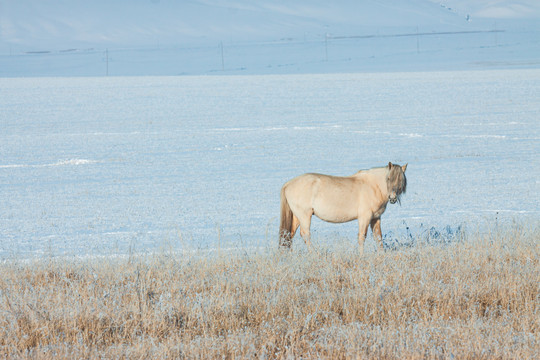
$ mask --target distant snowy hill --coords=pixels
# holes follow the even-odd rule
[[[193,74],[217,71],[266,73],[285,68],[287,72],[319,72],[320,66],[312,66],[317,61],[352,61],[362,56],[373,58],[379,52],[372,49],[380,46],[391,48],[396,44],[369,44],[372,54],[341,50],[362,47],[367,44],[336,44],[336,39],[435,33],[460,33],[510,29],[520,33],[509,41],[513,44],[519,42],[527,48],[538,34],[540,14],[540,0],[509,1],[499,0],[372,0],[362,1],[340,0],[333,1],[321,0],[274,1],[252,0],[198,0],[184,1],[162,0],[51,0],[47,1],[27,0],[0,0],[0,76],[41,75],[99,75],[106,73],[119,75],[160,74]],[[268,43],[281,44],[303,43],[304,45],[291,49],[279,48],[277,52],[291,52],[308,54],[306,58],[276,59],[268,47]],[[416,38],[413,51],[420,52],[422,44]],[[245,48],[236,53],[234,47],[251,45],[250,49]],[[338,66],[335,70],[349,71],[350,66]],[[319,43],[316,56],[312,54],[315,43]],[[151,69],[157,61],[162,65]],[[183,64],[180,69],[175,67],[179,62]],[[201,50],[186,52],[187,48]],[[212,62],[201,61],[212,57]],[[14,60],[13,56],[26,56]]]
[[[441,4],[441,6],[459,14],[467,14],[474,18],[485,19],[538,19],[540,16],[540,1],[534,0],[511,1],[499,0],[432,0],[432,2]]]
[[[402,1],[394,0],[370,1],[335,1],[305,0],[301,1],[211,0],[178,1],[156,0],[117,0],[113,1],[63,0],[42,1],[30,0],[3,0],[0,6],[1,42],[5,44],[36,49],[65,48],[81,46],[123,46],[189,43],[207,41],[277,40],[284,37],[298,37],[318,35],[328,32],[343,34],[370,28],[414,26],[432,26],[442,24],[454,26],[465,26],[463,16],[447,11],[434,2],[423,0]]]

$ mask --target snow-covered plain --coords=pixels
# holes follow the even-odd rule
[[[407,164],[408,189],[401,206],[389,204],[381,225],[388,245],[395,240],[440,233],[452,233],[463,227],[473,231],[500,222],[539,220],[540,169],[537,156],[540,152],[540,69],[519,70],[305,75],[77,78],[0,78],[0,259],[55,255],[91,256],[167,250],[213,248],[277,246],[279,192],[283,182],[306,171],[348,176],[360,169],[392,163]],[[356,249],[356,222],[338,225],[315,221],[312,226],[315,243],[346,240]],[[370,237],[366,246],[374,246]]]

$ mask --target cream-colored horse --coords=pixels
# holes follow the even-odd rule
[[[370,224],[374,237],[377,241],[381,250],[383,248],[380,219],[386,208],[388,201],[395,203],[399,201],[401,194],[405,193],[407,183],[405,173],[407,165],[401,166],[390,163],[386,167],[374,168],[367,170],[362,170],[351,176],[345,177],[340,177],[318,174],[304,174],[293,179],[284,184],[281,191],[280,246],[290,247],[294,236],[299,226],[301,236],[311,249],[310,234],[310,227],[312,214],[327,222],[342,223],[357,219],[359,224],[358,240],[360,253],[363,254],[364,242]]]

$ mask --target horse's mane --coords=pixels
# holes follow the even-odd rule
[[[365,169],[361,169],[356,172],[356,174],[359,174],[360,173],[369,171],[378,169],[382,169],[384,167],[372,167],[374,168]]]
[[[386,166],[381,166],[383,167],[375,167],[367,169],[362,169],[357,171],[354,175],[362,173],[369,172],[375,170],[381,170],[387,168]]]

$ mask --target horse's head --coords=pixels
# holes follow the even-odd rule
[[[393,204],[400,201],[401,194],[405,193],[407,184],[405,173],[408,164],[401,166],[389,162],[388,167],[387,182],[388,200]]]

